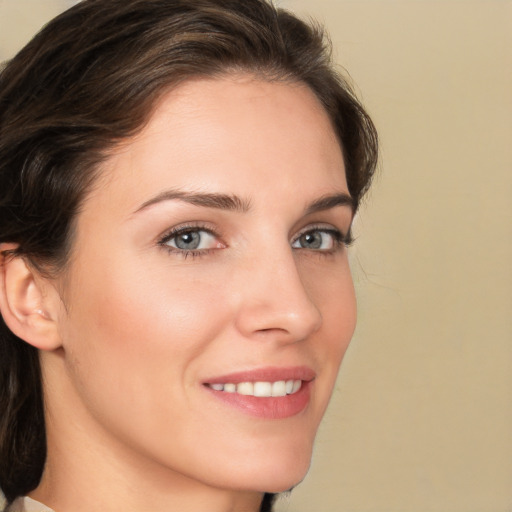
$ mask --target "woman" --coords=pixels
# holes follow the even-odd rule
[[[9,63],[0,76],[0,176],[1,322],[0,484],[12,510],[101,511],[113,510],[252,511],[272,509],[273,494],[289,489],[303,478],[309,465],[314,436],[329,399],[340,363],[355,326],[355,301],[346,250],[353,216],[374,172],[377,150],[375,128],[346,83],[333,72],[321,31],[260,0],[85,0],[53,21]]]

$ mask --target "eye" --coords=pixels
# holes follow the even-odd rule
[[[324,228],[322,229],[319,228],[315,229],[311,229],[300,234],[292,243],[293,248],[328,252],[333,251],[344,242],[343,235],[337,230]]]
[[[215,234],[206,229],[198,227],[184,227],[173,230],[169,233],[161,240],[160,244],[168,248],[178,251],[188,252],[191,251],[205,251],[216,248],[220,248],[222,245]]]

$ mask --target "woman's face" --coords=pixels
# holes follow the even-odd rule
[[[102,174],[79,214],[70,265],[58,284],[65,305],[59,319],[62,364],[69,385],[54,395],[68,408],[66,420],[86,434],[89,447],[101,444],[103,454],[122,453],[150,468],[217,487],[280,492],[301,481],[308,467],[315,434],[331,394],[339,366],[355,327],[356,305],[344,241],[353,219],[342,154],[327,115],[314,95],[306,86],[241,77],[192,81],[165,95],[141,134],[121,145],[103,165]]]

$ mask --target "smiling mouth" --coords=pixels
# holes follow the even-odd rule
[[[266,381],[249,382],[251,381],[236,383],[222,383],[206,384],[206,386],[216,391],[220,391],[226,393],[237,394],[241,395],[266,398],[271,397],[282,397],[295,394],[301,389],[303,381],[301,380],[282,380],[274,382]]]

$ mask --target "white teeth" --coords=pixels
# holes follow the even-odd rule
[[[247,395],[253,395],[254,397],[254,384],[251,382],[241,382],[243,383],[239,383],[236,387],[236,391],[238,394]]]
[[[237,385],[228,383],[223,385],[224,391],[230,393],[235,393],[236,391],[236,386]]]
[[[254,383],[254,396],[259,397],[268,397],[272,396],[272,383],[268,382],[258,382]]]
[[[286,394],[286,382],[284,381],[277,381],[272,384],[272,396],[274,397],[285,396]]]
[[[217,391],[221,391],[229,393],[237,393],[242,395],[260,397],[282,397],[291,394],[293,394],[300,390],[302,384],[302,380],[290,380],[286,381],[269,382],[260,381],[258,382],[243,382],[236,384],[231,383],[221,384],[211,384],[208,386]]]

